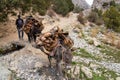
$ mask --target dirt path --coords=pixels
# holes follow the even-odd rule
[[[0,38],[0,46],[3,46],[9,43],[10,42],[14,41],[18,41],[19,40],[17,32],[13,33],[9,33],[11,34],[2,38]],[[27,41],[27,37],[25,33],[24,34],[24,41]]]
[[[48,31],[52,28],[58,26],[63,29],[69,31],[70,30],[72,26],[76,24],[77,20],[76,18],[77,14],[70,13],[70,17],[62,17],[58,16],[55,18],[45,17],[43,23],[45,27],[46,28],[42,31],[43,33]],[[16,27],[14,23],[16,21],[14,20],[11,22],[6,23],[6,26],[2,26],[4,25],[0,26],[5,29],[0,31],[2,32],[0,33],[4,33],[4,32],[8,34],[9,35],[3,36],[5,37],[0,38],[0,46],[6,45],[8,43],[14,41],[18,41],[19,40],[18,37],[17,31],[15,27]],[[24,41],[27,41],[27,37],[25,33],[24,34]],[[5,32],[5,30],[8,30],[9,28],[9,31]]]
[[[31,46],[31,44],[27,43],[29,44],[26,44],[25,48],[22,49],[14,52],[11,54],[4,56],[0,57],[0,61],[6,65],[8,65],[6,69],[10,68],[9,69],[16,72],[17,77],[24,78],[26,80],[45,80],[45,79],[49,80],[48,78],[50,77],[54,80],[53,78],[55,78],[55,69],[52,69],[52,70],[48,68],[46,68],[49,65],[48,59],[46,55],[38,49],[35,48]],[[53,18],[46,17],[43,22],[45,27],[45,30],[44,28],[43,33],[50,30],[52,28],[56,26],[59,26],[60,28],[64,28],[64,30],[66,29],[67,31],[71,29],[71,25],[72,27],[76,22],[76,18],[75,16],[77,15],[72,15],[72,13],[70,17],[58,17],[60,16],[56,17],[60,20],[57,20]],[[16,32],[10,31],[7,33],[10,35],[5,36],[2,38],[0,38],[0,46],[5,45],[10,42],[14,41],[18,41],[18,36],[17,31],[14,24],[11,25],[14,26],[12,29],[15,30],[15,31]],[[27,41],[27,38],[25,33],[24,40],[25,41]],[[39,69],[41,68],[45,68],[45,69]],[[54,71],[54,75],[53,73]]]
[[[58,26],[64,30],[65,31],[69,31],[70,35],[70,36],[74,41],[74,47],[79,48],[77,47],[81,48],[81,51],[79,55],[83,53],[83,58],[79,56],[74,56],[73,58],[73,62],[78,63],[83,63],[82,65],[86,64],[89,65],[92,63],[94,63],[93,66],[94,69],[97,69],[96,64],[98,65],[99,63],[100,67],[99,69],[102,70],[102,66],[110,70],[114,71],[118,73],[120,72],[120,64],[118,63],[110,62],[110,60],[108,61],[105,59],[104,61],[103,53],[99,52],[103,49],[98,47],[97,47],[94,45],[89,44],[86,39],[90,39],[90,37],[91,36],[87,35],[91,33],[88,30],[90,29],[89,26],[83,27],[82,31],[86,38],[78,38],[78,33],[73,32],[76,31],[71,29],[78,26],[76,25],[79,24],[79,23],[76,18],[77,14],[72,14],[71,12],[69,17],[62,17],[58,16],[55,18],[50,18],[49,16],[45,16],[44,19],[43,23],[45,27],[45,29],[41,32],[43,33],[48,31],[52,28]],[[26,44],[25,48],[16,51],[11,54],[0,57],[1,64],[2,63],[3,63],[7,66],[7,70],[8,68],[11,70],[15,71],[17,76],[18,77],[23,78],[26,80],[59,80],[57,79],[52,79],[54,78],[56,74],[50,74],[56,71],[52,70],[48,68],[49,64],[47,56],[41,51],[38,49],[34,48],[31,44],[27,43]],[[4,38],[0,38],[0,46],[3,45],[4,45],[12,41],[18,41],[18,37],[16,29],[14,24],[11,24],[12,28],[11,28],[8,26],[11,30],[7,31],[8,35],[3,37]],[[27,41],[27,38],[25,33],[24,42]],[[78,73],[81,73],[78,70],[80,67],[77,69],[77,66],[75,66]],[[99,60],[97,61],[98,56],[100,56],[100,62]],[[84,55],[86,56],[86,55],[90,57],[84,58]],[[0,31],[1,31],[1,25],[0,27]],[[5,27],[3,26],[2,26],[3,29]],[[95,57],[91,57],[91,55],[93,56]],[[101,74],[100,75],[103,73],[100,71]],[[5,32],[6,30],[2,31]],[[88,22],[87,26],[89,24]],[[73,68],[70,69],[73,70]],[[79,65],[81,64],[76,64]],[[8,80],[10,79],[5,79]],[[7,25],[9,25],[8,23]],[[89,67],[91,67],[90,65]],[[86,70],[85,72],[87,72]],[[0,79],[1,80],[1,76]]]
[[[65,30],[67,29],[67,31],[71,29],[71,27],[78,23],[77,20],[76,16],[78,15],[76,14],[70,13],[69,15],[71,16],[67,17],[63,17],[57,16],[56,18],[49,21],[48,19],[45,19],[43,22],[45,26],[45,29],[42,31],[45,32],[51,29],[52,28],[57,26]]]

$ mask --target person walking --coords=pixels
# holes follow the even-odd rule
[[[23,26],[24,22],[20,15],[18,15],[18,19],[16,21],[16,25],[17,27],[19,40],[23,40],[24,33],[23,30],[21,30]]]

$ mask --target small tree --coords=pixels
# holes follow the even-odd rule
[[[116,4],[114,0],[110,2],[110,6],[114,6],[115,8]]]
[[[102,17],[102,10],[98,10],[96,7],[95,9],[93,9],[91,13],[90,13],[88,17],[88,21],[95,23],[97,25],[102,25],[104,23]]]
[[[107,2],[104,2],[102,6],[105,8],[106,7],[109,5]]]
[[[93,11],[89,14],[88,19],[88,21],[95,23],[96,21],[99,17],[97,13]]]
[[[71,0],[53,0],[54,7],[53,8],[55,11],[56,12],[59,14],[62,14],[64,16],[69,12],[73,10],[73,8],[74,8],[72,3]]]
[[[119,12],[115,7],[111,6],[110,9],[107,10],[103,15],[104,22],[107,28],[112,29],[118,32],[120,31],[120,13]]]
[[[116,4],[116,8],[117,8],[119,12],[120,10],[120,5],[118,4]]]

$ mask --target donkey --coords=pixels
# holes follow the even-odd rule
[[[54,48],[51,49],[53,50],[50,49],[50,47],[46,46],[39,46],[39,50],[40,48],[41,50],[42,51],[46,54],[48,55],[48,59],[50,64],[49,66],[51,67],[52,65],[51,64],[51,60],[53,57],[56,61],[56,70],[58,74],[58,75],[63,76],[61,64],[62,60],[65,64],[66,65],[71,63],[72,59],[71,49],[66,49],[62,44],[61,45],[59,40],[58,40],[56,41],[55,41],[53,45],[50,46],[53,47],[53,46],[54,44]],[[50,50],[52,51],[46,52],[46,50],[49,50],[48,49]],[[46,49],[45,51],[44,48]]]
[[[65,62],[67,64],[71,63],[72,59],[71,49],[70,48],[63,45],[65,43],[60,42],[63,41],[60,39],[62,39],[60,35],[61,33],[62,35],[61,30],[57,29],[59,30],[50,30],[53,32],[50,32],[43,34],[44,35],[40,38],[42,42],[43,43],[39,44],[38,45],[39,41],[38,39],[37,46],[37,47],[41,49],[41,51],[42,51],[49,56],[48,57],[50,64],[50,68],[51,66],[51,58],[54,58],[56,61],[56,68],[58,72],[58,74],[62,76],[63,74],[62,75],[61,63],[62,59],[64,63]],[[66,40],[69,40],[67,39],[65,40],[64,38],[64,41],[69,42],[67,41]],[[48,52],[46,52],[47,49]]]
[[[33,19],[28,20],[24,26],[23,29],[25,33],[26,33],[28,37],[28,41],[30,42],[34,40],[35,42],[36,40],[37,34],[40,34],[41,32],[44,28],[43,23],[42,25],[42,21],[39,22],[33,18]]]

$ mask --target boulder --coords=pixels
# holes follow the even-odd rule
[[[93,38],[94,44],[95,46],[99,46],[101,43],[95,38]]]
[[[72,0],[73,4],[76,6],[81,8],[82,9],[86,9],[90,8],[89,4],[84,0]]]
[[[120,77],[117,77],[116,80],[120,80]]]
[[[2,64],[0,62],[0,80],[12,80],[12,72],[7,69],[9,68],[7,68]]]
[[[110,7],[110,5],[109,5],[111,1],[114,1],[112,0],[94,0],[92,6],[92,8],[103,9],[105,9],[106,7],[106,9]],[[114,3],[120,4],[120,0],[113,0],[116,2]],[[103,4],[108,4],[105,6],[103,6]]]
[[[81,70],[89,80],[90,79],[93,77],[92,72],[88,67],[84,66],[83,67],[82,65]]]

